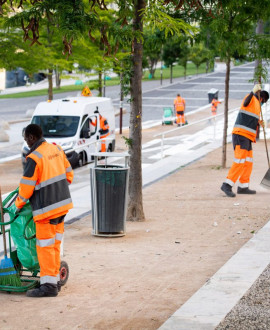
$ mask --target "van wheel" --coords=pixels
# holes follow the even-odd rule
[[[112,144],[109,144],[108,149],[107,151],[110,152],[112,152]]]
[[[78,163],[78,167],[81,167],[85,164],[84,155],[85,154],[81,153],[79,155]]]

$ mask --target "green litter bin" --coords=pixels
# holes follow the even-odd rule
[[[94,154],[95,166],[90,169],[91,189],[92,215],[92,234],[96,236],[114,237],[123,236],[126,234],[125,224],[126,222],[127,196],[128,188],[129,168],[127,164],[129,156],[127,153],[106,153],[98,153]],[[108,157],[117,157],[126,158],[123,165],[108,163]],[[98,161],[101,157],[102,163]]]

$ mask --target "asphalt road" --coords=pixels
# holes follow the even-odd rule
[[[212,88],[219,89],[219,99],[224,98],[225,92],[225,70],[197,76],[185,80],[182,78],[174,79],[172,84],[167,80],[163,80],[162,86],[159,80],[143,82],[143,121],[158,120],[162,120],[164,107],[173,107],[173,100],[179,92],[186,101],[186,113],[204,106],[208,104],[208,91]],[[46,96],[17,99],[0,99],[0,118],[9,121],[25,118],[26,111],[30,109],[34,109],[39,102],[48,100]],[[253,77],[254,63],[249,63],[244,65],[231,68],[230,87],[230,92],[229,97],[235,99],[241,99],[252,89],[253,83],[248,81]],[[115,107],[119,107],[119,100],[120,90],[119,86],[113,86],[105,88],[105,96],[112,98]],[[129,126],[129,120],[130,104],[127,97],[124,101],[124,107],[126,110],[123,120],[123,126]],[[63,98],[69,96],[76,96],[78,92],[55,94],[54,99]],[[119,120],[116,120],[116,127],[119,127]]]

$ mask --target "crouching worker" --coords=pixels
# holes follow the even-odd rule
[[[26,158],[26,166],[19,187],[19,194],[15,202],[18,213],[29,199],[32,208],[33,218],[36,225],[36,242],[37,254],[40,267],[40,287],[32,289],[26,292],[28,297],[52,297],[57,296],[61,288],[59,273],[60,265],[60,248],[64,230],[64,218],[67,213],[73,206],[68,185],[73,181],[73,171],[62,148],[59,146],[48,143],[43,137],[43,133],[41,127],[35,124],[30,124],[25,129],[24,134],[24,138],[30,150]]]

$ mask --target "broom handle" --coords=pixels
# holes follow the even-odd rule
[[[265,129],[264,125],[262,125],[263,127],[264,139],[266,151],[268,163],[268,167],[270,168],[270,164],[269,157],[268,149],[266,140],[266,136]],[[264,124],[262,110],[260,107],[261,117],[261,118]]]
[[[7,251],[6,240],[5,229],[5,225],[1,225],[2,232],[3,236],[3,240],[4,254],[6,258],[7,255]],[[4,218],[3,205],[2,201],[1,186],[0,189],[0,204],[1,218],[1,222],[4,222]]]

